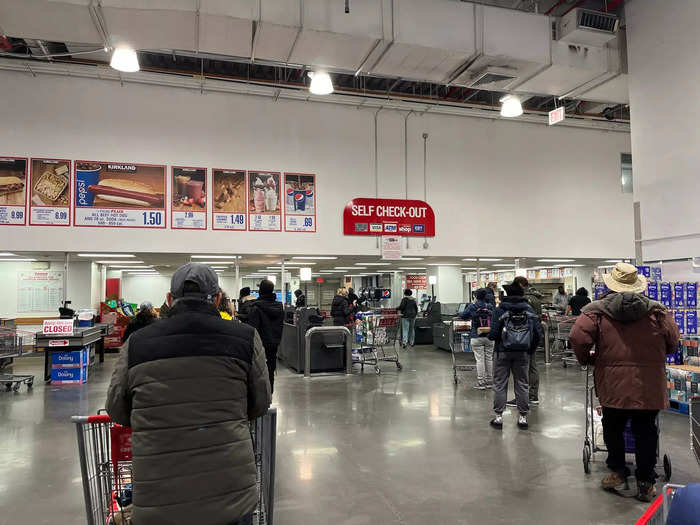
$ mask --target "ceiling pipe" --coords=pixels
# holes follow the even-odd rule
[[[404,166],[405,188],[405,199],[408,200],[408,131],[407,124],[408,118],[414,113],[412,109],[406,115],[404,121]],[[409,237],[406,237],[406,248],[409,249]]]

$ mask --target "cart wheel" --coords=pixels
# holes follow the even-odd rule
[[[19,392],[21,383],[17,382],[19,383],[14,384],[12,388],[13,391],[15,392]]]
[[[12,383],[6,383],[5,386],[6,391],[9,392],[12,390]]]
[[[590,474],[591,450],[590,445],[586,443],[583,448],[583,453],[582,457],[583,461],[584,471],[586,474]]]
[[[568,365],[567,365],[566,361],[562,361],[562,364],[563,368],[567,368]]]
[[[375,367],[375,371],[377,375],[380,375],[381,374],[381,370],[379,366]]]
[[[663,464],[665,479],[667,482],[671,480],[672,472],[672,467],[670,459],[668,455],[664,453],[663,460]]]
[[[397,361],[396,364],[398,370],[402,370],[403,367],[402,367],[401,363]]]
[[[29,380],[26,384],[28,389],[32,389],[33,387],[33,380]]]

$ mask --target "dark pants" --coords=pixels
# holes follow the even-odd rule
[[[249,514],[232,523],[230,524],[233,525],[252,525],[252,514]]]
[[[271,394],[274,390],[274,374],[276,369],[277,359],[277,354],[278,346],[272,347],[265,347],[267,369],[268,369],[269,379],[271,390]]]
[[[527,414],[529,410],[528,393],[528,371],[530,356],[525,352],[511,352],[497,351],[494,355],[494,364],[493,375],[494,383],[493,387],[494,393],[494,410],[497,414],[501,414],[505,409],[507,398],[508,382],[511,371],[513,375],[515,395],[518,409],[521,414]]]
[[[528,373],[529,383],[529,399],[530,401],[538,399],[539,387],[539,375],[535,356],[536,354],[534,353],[530,356]]]
[[[657,476],[655,470],[657,455],[658,430],[656,424],[658,410],[640,410],[603,407],[602,420],[604,439],[608,452],[607,464],[610,469],[625,477],[630,476],[630,471],[625,462],[625,448],[624,433],[628,420],[631,420],[631,428],[635,441],[636,477],[638,481],[649,482],[654,482]]]

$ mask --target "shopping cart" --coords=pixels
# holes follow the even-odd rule
[[[584,442],[582,456],[584,471],[588,475],[591,471],[591,463],[594,458],[594,454],[600,452],[608,452],[598,435],[597,431],[598,425],[602,430],[601,416],[602,418],[602,408],[596,405],[595,388],[592,380],[594,375],[593,366],[589,366],[586,376],[585,410],[586,420]],[[634,454],[635,450],[634,440],[629,423],[625,431],[625,450],[626,454]],[[670,481],[672,473],[672,467],[669,455],[663,454],[663,468],[665,480]],[[657,416],[656,420],[657,434],[657,450],[656,452],[657,462],[660,455],[661,445],[660,436],[661,430],[659,417]]]
[[[562,362],[562,366],[565,368],[570,365],[577,365],[578,363],[573,351],[570,347],[570,333],[577,318],[576,316],[553,315],[549,317],[550,333],[554,333],[554,338],[552,347],[551,356],[560,358]]]
[[[380,361],[386,361],[395,363],[398,370],[402,370],[396,345],[399,332],[399,316],[394,314],[382,315],[371,313],[364,313],[358,315],[355,325],[355,344],[353,348],[353,362],[359,364],[363,373],[365,365],[373,366],[377,375],[381,374]]]
[[[89,416],[73,416],[72,420],[76,427],[84,497],[87,521],[87,525],[118,525],[130,523],[129,519],[132,494],[132,469],[131,428],[118,425],[105,413]],[[272,408],[267,414],[251,423],[251,438],[253,442],[256,466],[259,499],[253,518],[254,525],[273,525],[275,460],[276,454],[276,409]]]
[[[474,371],[476,367],[470,344],[469,332],[461,332],[459,342],[457,344],[451,328],[449,340],[453,371],[454,384],[457,385],[459,383],[458,372],[463,372]]]
[[[0,328],[0,360],[19,358],[23,355],[23,344],[24,338],[28,333],[9,328]],[[29,390],[33,387],[34,375],[20,375],[0,372],[0,385],[4,385],[6,391],[11,391],[18,392],[22,384],[26,385]]]

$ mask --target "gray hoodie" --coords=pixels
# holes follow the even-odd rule
[[[656,301],[650,300],[647,296],[640,294],[626,292],[622,293],[612,293],[600,300],[591,303],[582,309],[582,313],[598,311],[617,321],[624,323],[631,323],[639,320],[652,311],[655,310],[662,312],[667,312],[666,307]]]

